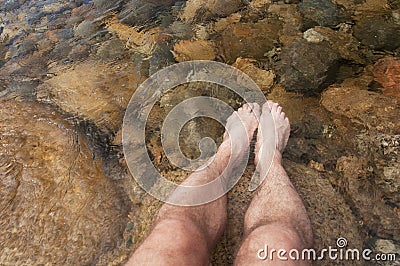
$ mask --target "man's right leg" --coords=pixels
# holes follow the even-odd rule
[[[310,222],[304,206],[300,197],[291,183],[287,174],[282,166],[282,158],[281,154],[286,146],[290,132],[290,126],[289,122],[281,108],[278,104],[270,102],[264,104],[259,126],[259,133],[256,148],[256,163],[262,164],[265,163],[264,167],[268,167],[267,163],[263,157],[262,149],[276,149],[276,151],[271,168],[262,184],[258,189],[246,213],[244,227],[244,233],[245,239],[240,248],[235,261],[235,265],[278,265],[282,264],[287,265],[295,265],[310,264],[306,261],[278,260],[278,251],[281,249],[287,250],[286,254],[279,254],[283,257],[289,258],[289,250],[296,249],[301,253],[301,249],[312,247],[312,234]],[[275,127],[266,118],[270,111],[274,119]],[[276,130],[275,133],[277,141],[267,137],[271,135],[271,130]],[[259,165],[260,173],[265,173],[267,169],[262,169],[263,165]],[[273,260],[271,260],[270,255],[272,248],[276,250],[273,254]],[[258,257],[263,257],[267,256],[265,262]],[[260,249],[264,249],[264,252],[258,253]],[[268,248],[266,251],[266,244]]]

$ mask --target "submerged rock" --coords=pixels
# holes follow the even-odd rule
[[[348,241],[350,247],[361,249],[363,245],[363,241],[361,237],[361,233],[357,224],[357,219],[352,212],[344,197],[337,192],[328,180],[335,177],[336,173],[321,173],[309,167],[286,160],[284,160],[284,166],[290,178],[303,200],[312,225],[314,236],[314,246],[316,250],[321,250],[329,246],[335,246],[338,237],[345,236]],[[331,265],[334,261],[329,261],[328,264]]]
[[[372,49],[379,50],[394,50],[400,47],[400,25],[395,23],[394,19],[391,15],[391,12],[386,14],[372,15],[366,15],[358,17],[358,20],[354,28],[354,36],[358,39],[365,45]]]
[[[271,4],[268,9],[268,13],[278,16],[281,21],[283,21],[283,25],[282,30],[279,37],[280,42],[285,46],[289,45],[292,42],[298,37],[302,35],[301,30],[303,23],[303,19],[300,13],[297,8],[297,5],[291,4],[284,4],[286,5],[278,4]]]
[[[355,87],[333,87],[323,93],[321,102],[324,107],[331,112],[338,115],[344,116],[350,119],[355,123],[361,125],[368,130],[373,130],[377,132],[389,134],[400,134],[400,115],[399,100],[383,95],[363,89]]]
[[[126,3],[122,8],[118,15],[118,19],[123,23],[133,26],[138,26],[151,23],[158,19],[160,15],[171,9],[178,0],[165,0],[161,1],[157,0],[136,0],[134,1],[125,1]],[[103,1],[106,2],[115,2],[113,1]]]
[[[219,53],[222,54],[227,63],[233,63],[240,57],[257,59],[258,60],[267,58],[266,53],[274,48],[279,39],[279,33],[281,29],[281,21],[265,19],[255,23],[236,23],[229,26],[223,31],[220,37],[216,40],[217,46],[219,49]]]
[[[88,20],[84,20],[75,28],[74,32],[75,36],[83,37],[84,38],[88,38],[93,35],[97,33],[99,31],[100,27],[96,22]]]
[[[400,224],[398,217],[400,182],[398,178],[400,166],[400,119],[400,105],[397,99],[355,87],[341,87],[337,88],[331,88],[322,94],[322,105],[336,116],[337,134],[346,134],[348,141],[357,148],[348,152],[353,156],[343,156],[337,162],[336,170],[342,173],[344,179],[333,180],[347,195],[357,213],[361,216],[367,228],[379,237],[399,240]],[[347,117],[351,122],[363,130],[351,134],[340,117]]]
[[[141,27],[131,27],[120,22],[114,15],[113,17],[106,22],[106,27],[109,32],[117,35],[120,40],[125,42],[127,47],[132,51],[143,55],[147,57],[150,57],[156,48],[156,44],[163,43],[168,39],[167,35],[162,33],[161,29],[157,27],[149,29],[148,31],[140,28]]]
[[[184,9],[180,17],[185,21],[192,22],[203,21],[212,17],[225,17],[239,10],[243,6],[242,1],[238,0],[188,0]]]
[[[0,144],[3,148],[0,152],[0,204],[2,208],[0,216],[0,242],[2,246],[0,260],[2,264],[53,264],[62,265],[85,264],[95,264],[101,254],[114,248],[121,240],[127,214],[127,206],[113,183],[104,174],[101,167],[101,161],[95,161],[84,137],[60,117],[53,109],[32,103],[24,103],[11,100],[1,100],[0,109]]]
[[[199,40],[193,41],[183,40],[175,44],[173,52],[175,59],[179,62],[189,61],[194,60],[213,60],[216,58],[214,44],[210,41]]]
[[[281,78],[281,82],[288,91],[292,91],[301,92],[307,94],[311,94],[320,92],[335,80],[339,64],[340,57],[339,53],[332,48],[329,43],[325,41],[320,43],[311,43],[304,39],[298,39],[282,49],[281,57],[281,61],[277,63],[277,73]]]
[[[342,174],[342,178],[336,180],[332,180],[338,187],[344,191],[349,202],[353,207],[356,214],[362,218],[364,224],[373,235],[384,238],[391,238],[399,240],[399,229],[400,223],[396,209],[392,207],[392,204],[388,204],[385,199],[385,192],[376,187],[376,179],[380,178],[371,171],[372,167],[366,158],[364,158],[353,155],[340,158],[337,162],[337,170]]]
[[[390,240],[384,239],[377,239],[375,242],[375,251],[380,253],[389,254],[395,254],[399,255],[400,253],[400,245],[397,244]]]
[[[375,81],[379,82],[383,86],[382,91],[384,94],[397,97],[400,100],[400,59],[393,57],[387,57],[380,60],[374,65],[373,70]]]
[[[342,31],[336,31],[326,27],[317,26],[304,32],[303,38],[312,43],[320,43],[326,40],[330,45],[330,47],[334,50],[340,55],[341,59],[354,63],[359,64],[365,64],[368,62],[365,58],[368,52],[364,50],[361,46],[360,42],[349,33]]]
[[[238,58],[234,64],[232,65],[235,67],[239,69],[251,77],[254,81],[260,88],[261,90],[265,92],[269,92],[274,84],[275,75],[272,70],[265,70],[257,67],[255,64],[257,64],[257,61],[253,59],[242,58]]]
[[[103,42],[97,51],[97,57],[98,57],[104,60],[120,60],[129,57],[129,52],[126,48],[124,42],[118,39],[111,39],[107,41]]]
[[[122,1],[120,0],[115,1],[101,0],[93,0],[93,3],[96,8],[102,11],[113,9],[114,9],[118,8]]]
[[[134,92],[141,81],[141,77],[133,63],[128,61],[124,63],[109,64],[91,61],[74,65],[74,67],[67,70],[61,68],[53,70],[56,76],[48,80],[43,84],[37,88],[37,96],[39,101],[49,103],[57,106],[66,113],[94,122],[97,126],[106,132],[109,130],[116,132],[121,125],[125,108]]]
[[[306,28],[312,27],[317,25],[329,27],[332,27],[346,21],[346,17],[343,11],[336,5],[330,0],[304,0],[298,4],[299,10],[306,19],[305,23]]]

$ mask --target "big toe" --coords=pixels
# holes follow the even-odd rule
[[[261,114],[261,109],[258,103],[254,103],[253,102],[252,107],[253,112],[257,119],[259,119]]]

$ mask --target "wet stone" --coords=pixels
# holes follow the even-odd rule
[[[96,23],[96,22],[88,20],[86,20],[82,22],[75,28],[74,32],[75,36],[84,37],[89,37],[97,32],[100,28]]]
[[[153,54],[149,60],[149,75],[151,75],[164,68],[175,63],[175,60],[172,52],[171,51],[171,47],[166,44],[161,44],[157,46],[157,47],[153,53]]]
[[[66,70],[64,65],[51,70],[56,75],[37,88],[37,96],[40,101],[55,105],[65,112],[83,119],[92,121],[99,128],[106,132],[110,130],[116,132],[122,124],[122,119],[126,106],[141,80],[141,76],[137,71],[136,66],[131,62],[120,62],[112,64],[102,63],[91,61],[86,61],[85,63],[75,64],[73,68]]]
[[[271,4],[268,8],[268,13],[278,16],[281,21],[283,21],[283,26],[282,31],[279,35],[279,39],[281,43],[285,46],[289,45],[293,41],[299,36],[303,33],[301,32],[301,28],[303,24],[303,19],[300,13],[297,8],[297,5],[277,4]]]
[[[124,42],[118,39],[112,39],[102,43],[98,50],[96,55],[103,60],[119,60],[125,58],[129,56],[129,52],[126,48]]]
[[[118,19],[123,23],[128,25],[135,26],[142,25],[156,21],[160,16],[162,14],[166,14],[173,7],[177,0],[167,0],[163,1],[153,0],[139,0],[135,1],[128,1],[122,8],[118,15]]]
[[[333,87],[329,89],[322,94],[322,105],[329,111],[335,114],[344,116],[352,120],[353,122],[361,125],[367,129],[372,130],[376,132],[390,134],[400,134],[400,120],[396,118],[400,117],[399,101],[395,98],[387,96],[358,87]]]
[[[389,14],[381,14],[377,16],[364,16],[359,19],[356,23],[354,30],[354,36],[358,39],[365,45],[372,49],[377,50],[394,50],[400,47],[400,25],[395,23],[394,18]]]
[[[355,212],[362,220],[367,231],[369,231],[374,235],[384,238],[393,238],[399,241],[399,230],[400,222],[395,208],[385,200],[385,192],[378,188],[374,181],[379,175],[374,174],[373,170],[373,165],[364,157],[354,156],[344,156],[338,159],[336,169],[343,177],[331,180],[337,187],[344,191],[349,203],[353,206]]]
[[[11,11],[20,7],[25,4],[26,0],[2,0],[4,1],[0,1],[0,5],[2,8],[3,9],[7,11]]]
[[[274,84],[275,75],[272,70],[265,70],[260,68],[255,65],[257,65],[257,61],[253,59],[239,58],[238,58],[234,64],[231,66],[233,66],[239,69],[249,76],[259,87],[263,92],[270,92],[272,87]]]
[[[267,52],[273,49],[279,39],[279,33],[282,26],[280,21],[265,19],[255,23],[236,23],[229,26],[223,31],[221,35],[216,41],[219,51],[228,63],[234,63],[238,57],[251,58],[259,60],[267,59]]]
[[[300,11],[306,20],[304,27],[309,28],[318,25],[322,26],[331,27],[335,26],[342,22],[346,22],[346,18],[343,12],[330,0],[304,0],[298,4],[299,11]]]
[[[400,59],[395,57],[388,57],[381,59],[374,65],[373,70],[373,74],[376,82],[378,82],[384,87],[381,89],[384,94],[396,97],[400,100]]]
[[[0,254],[1,264],[55,264],[59,265],[74,264],[94,264],[101,254],[117,246],[122,237],[127,211],[127,207],[111,180],[106,177],[101,168],[101,161],[92,160],[93,156],[84,137],[79,133],[53,109],[33,103],[24,103],[11,100],[1,100],[0,135],[0,145],[8,148],[0,150],[0,202],[2,209],[0,216],[0,243],[5,247]]]
[[[284,86],[286,90],[300,92],[306,94],[312,94],[320,92],[330,84],[334,82],[339,65],[340,56],[336,51],[332,49],[328,42],[325,41],[320,43],[311,43],[304,39],[299,39],[282,49],[281,57],[281,61],[277,63],[277,73],[281,78],[281,82]]]
[[[367,58],[371,57],[370,52],[363,48],[359,41],[349,33],[345,31],[339,30],[335,30],[325,27],[317,26],[311,29],[310,29],[303,33],[303,38],[312,43],[320,43],[326,40],[330,45],[330,47],[338,53],[340,57],[350,63],[362,65],[368,64]],[[346,63],[342,62],[342,66]]]
[[[104,11],[106,10],[113,9],[117,9],[122,1],[120,0],[115,1],[103,0],[93,0],[94,5],[96,9]]]
[[[397,99],[364,89],[355,87],[338,87],[329,89],[322,94],[322,105],[336,116],[337,134],[346,135],[351,147],[355,145],[356,149],[348,151],[354,156],[344,156],[337,160],[336,170],[343,174],[343,179],[331,180],[339,187],[344,190],[356,211],[362,218],[367,229],[380,237],[398,240],[400,224],[398,217],[400,183],[398,178],[400,166],[399,153],[400,153],[399,120],[395,118],[400,116],[399,103]],[[347,117],[355,125],[359,126],[363,130],[350,133],[340,117]]]
[[[397,244],[390,240],[384,239],[377,239],[375,242],[375,251],[380,253],[391,254],[395,254],[399,255],[400,253],[400,245]]]
[[[214,50],[215,50],[214,45],[211,41],[198,40],[194,41],[188,41],[184,40],[175,44],[173,53],[175,58],[178,62],[181,62],[195,60],[214,60],[216,56]]]
[[[188,0],[180,17],[184,20],[190,22],[196,22],[200,20],[207,20],[213,17],[226,17],[236,12],[243,6],[242,1],[238,0]]]

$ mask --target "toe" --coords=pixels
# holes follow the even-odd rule
[[[274,102],[272,108],[272,112],[277,113],[278,111],[279,104],[278,106],[278,104]]]
[[[253,106],[253,112],[257,118],[257,120],[260,116],[260,107],[258,103],[254,103]]]
[[[264,103],[264,104],[262,108],[262,113],[269,113],[271,111],[271,107],[269,102],[268,102]]]
[[[272,101],[268,101],[268,102],[271,112],[275,113],[276,111],[277,113],[278,104]]]

